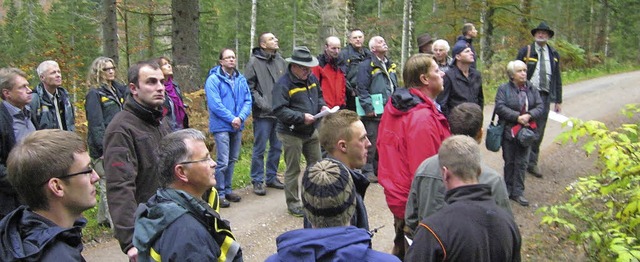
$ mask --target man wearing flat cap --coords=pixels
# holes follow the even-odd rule
[[[432,47],[434,40],[428,33],[427,33],[420,35],[417,39],[418,49],[419,47],[419,53],[433,54],[433,50]]]
[[[328,109],[323,98],[321,88],[317,79],[311,72],[311,68],[319,65],[318,61],[305,46],[294,47],[291,58],[286,59],[289,65],[285,73],[276,83],[273,90],[273,112],[278,120],[277,129],[278,137],[282,142],[286,167],[285,176],[285,197],[289,213],[294,216],[303,217],[302,207],[299,196],[298,178],[301,172],[300,167],[300,155],[304,155],[308,167],[321,159],[320,144],[317,129],[317,122],[314,116],[321,111]]]
[[[542,178],[542,174],[537,164],[540,151],[540,144],[542,140],[546,126],[548,114],[550,110],[550,103],[555,103],[554,112],[561,112],[562,94],[562,83],[560,69],[560,57],[557,51],[547,44],[547,41],[554,36],[554,32],[545,22],[541,22],[537,27],[530,31],[535,40],[535,42],[520,49],[516,59],[525,62],[527,66],[527,78],[539,92],[543,102],[544,108],[543,117],[536,120],[539,134],[539,139],[533,144],[529,157],[529,161],[527,171],[538,178]]]

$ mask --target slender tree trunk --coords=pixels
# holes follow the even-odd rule
[[[123,15],[123,19],[125,27],[125,46],[126,64],[126,68],[129,68],[131,63],[130,59],[130,50],[129,35],[128,16],[128,11],[125,10]],[[127,4],[127,0],[123,0],[124,5],[126,6]]]
[[[411,20],[411,12],[412,0],[404,0],[403,17],[402,41],[401,48],[401,54],[400,71],[402,71],[406,60],[407,60],[409,48],[408,47],[410,40],[410,34],[412,21]]]
[[[118,37],[117,32],[118,28],[117,23],[116,0],[103,0],[103,8],[105,16],[102,24],[103,42],[103,48],[104,56],[108,57],[114,60],[117,65],[119,61],[118,44]]]
[[[257,0],[252,0],[251,16],[250,29],[250,44],[249,57],[251,56],[251,52],[255,45],[255,41],[254,43],[256,30],[257,8]]]
[[[199,30],[199,1],[195,0],[190,1],[172,0],[172,15],[173,19],[172,28],[173,33],[172,36],[172,49],[174,61],[174,76],[177,81],[180,82],[185,92],[189,92],[196,91],[201,83],[200,72],[200,54],[198,42]]]
[[[154,36],[154,15],[150,13],[148,14],[147,15],[147,44],[148,48],[147,55],[149,58],[153,58],[154,56],[155,45]]]
[[[495,7],[488,6],[485,15],[485,20],[483,24],[482,23],[482,28],[483,32],[481,40],[481,54],[483,63],[485,68],[490,68],[492,62],[492,58],[494,53],[492,45],[493,34],[494,28],[494,21]]]

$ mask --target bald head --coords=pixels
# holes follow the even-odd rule
[[[326,38],[325,47],[325,54],[333,58],[337,58],[339,56],[341,45],[340,39],[334,36],[330,36]]]

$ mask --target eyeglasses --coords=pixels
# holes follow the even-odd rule
[[[198,160],[190,160],[177,163],[181,165],[196,163],[208,161],[213,161],[213,160],[209,154],[208,156],[202,159]]]
[[[115,70],[115,67],[109,67],[107,68],[103,68],[102,71],[106,72],[111,70]]]
[[[92,162],[88,168],[88,169],[78,172],[64,175],[55,177],[51,177],[53,178],[64,179],[75,176],[82,175],[89,175],[93,173],[94,171],[94,165]],[[41,185],[43,185],[47,183],[51,178],[41,183]]]

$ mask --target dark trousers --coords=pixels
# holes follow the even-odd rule
[[[525,182],[525,175],[531,147],[524,147],[517,143],[516,139],[507,139],[503,138],[502,143],[502,151],[504,162],[504,178],[509,196],[512,197],[522,196],[525,189],[524,180]]]
[[[539,134],[539,138],[531,147],[531,151],[529,157],[528,167],[531,168],[537,166],[539,157],[540,147],[544,135],[550,109],[550,104],[549,93],[541,91],[540,96],[543,102],[544,110],[542,117],[539,119],[535,119],[537,126],[537,133]]]
[[[367,161],[362,169],[362,173],[366,176],[371,175],[377,176],[378,166],[378,162],[377,145],[376,145],[380,120],[379,118],[369,119],[363,118],[362,121],[365,126],[366,132],[367,132],[367,136],[372,145],[368,149]]]

